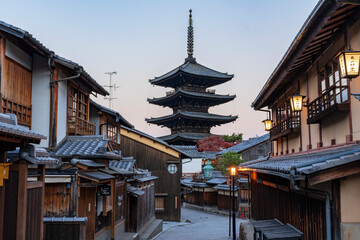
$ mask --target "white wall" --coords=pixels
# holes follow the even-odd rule
[[[50,73],[48,69],[47,59],[38,55],[34,54],[33,59],[32,84],[32,123],[31,127],[34,132],[42,134],[48,138],[41,141],[40,146],[43,147],[48,147],[49,128],[50,100],[50,84],[49,86],[50,78]]]
[[[16,46],[12,43],[10,41],[6,40],[5,55],[10,58],[14,60],[21,65],[30,70],[32,70],[32,57],[28,54]]]
[[[67,106],[67,83],[66,81],[64,82],[59,82],[58,85],[58,101],[57,130],[57,143],[59,143],[66,135],[66,126]],[[59,70],[59,79],[66,77]]]
[[[182,173],[198,173],[202,172],[201,163],[202,165],[202,159],[200,158],[195,158],[194,160],[193,158],[191,162],[188,161],[191,159],[182,159],[182,163],[186,162],[188,163],[182,164]]]

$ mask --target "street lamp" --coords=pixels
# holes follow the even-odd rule
[[[206,164],[203,168],[205,178],[207,181],[213,178],[213,175],[214,167],[212,167],[209,161],[209,159]]]
[[[233,192],[232,201],[233,205],[232,203],[233,210],[232,208],[233,212],[233,240],[236,240],[236,227],[235,210],[235,183],[234,179],[236,174],[236,167],[230,167],[230,174],[232,177]]]
[[[303,104],[303,100],[304,96],[296,94],[290,97],[290,102],[291,110],[294,112],[298,112],[302,110]]]
[[[344,78],[354,78],[358,76],[359,76],[359,69],[360,51],[354,51],[350,50],[348,51],[344,51],[340,53],[338,57],[340,68],[341,77]]]
[[[273,121],[269,119],[264,120],[262,122],[264,123],[265,131],[270,131],[272,127]]]

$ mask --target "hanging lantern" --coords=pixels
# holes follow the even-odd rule
[[[208,180],[212,179],[213,177],[213,175],[214,167],[212,167],[209,161],[209,159],[206,164],[203,168],[204,174],[205,179]]]
[[[341,77],[344,78],[354,78],[358,76],[359,74],[359,69],[360,51],[344,51],[340,53],[338,57],[339,61]]]
[[[273,121],[269,119],[264,120],[262,122],[264,123],[265,131],[270,131],[272,127],[273,123]]]
[[[230,167],[230,174],[231,176],[235,176],[236,174],[236,167]]]
[[[296,94],[290,97],[290,103],[291,109],[293,112],[297,112],[302,110],[303,104],[303,100],[304,96],[300,95],[296,95]]]

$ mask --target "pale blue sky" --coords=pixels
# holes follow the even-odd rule
[[[1,3],[1,20],[26,30],[50,49],[62,56],[78,63],[101,84],[108,84],[108,77],[104,72],[115,71],[119,73],[113,78],[121,87],[115,91],[114,109],[118,111],[138,129],[155,136],[168,134],[169,130],[152,125],[148,125],[144,119],[169,114],[170,110],[148,104],[146,99],[163,96],[168,89],[150,86],[148,80],[166,73],[183,63],[186,56],[186,36],[189,8],[193,10],[195,38],[194,56],[200,64],[222,72],[228,72],[235,75],[232,81],[214,88],[221,94],[237,94],[235,101],[210,109],[210,112],[227,115],[240,115],[236,122],[213,128],[212,132],[218,134],[227,134],[242,132],[246,138],[265,133],[261,121],[266,118],[265,112],[255,112],[250,105],[282,57],[302,25],[316,4],[318,0],[204,0],[172,1],[148,0],[110,1],[81,0],[41,1],[37,0],[27,1],[12,0]],[[96,101],[107,106],[107,102],[101,96]]]

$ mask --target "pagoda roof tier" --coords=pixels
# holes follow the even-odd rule
[[[196,142],[210,136],[212,135],[208,133],[175,133],[177,134],[173,134],[160,137],[159,138],[169,144],[191,145],[198,143]]]
[[[155,118],[146,119],[147,122],[159,125],[170,127],[176,122],[178,122],[182,120],[186,122],[186,121],[193,122],[200,122],[200,125],[209,126],[213,126],[228,123],[236,120],[238,116],[226,116],[214,114],[199,112],[185,112],[179,111],[173,114],[161,117]]]
[[[221,84],[228,81],[232,79],[234,75],[219,72],[206,67],[199,64],[193,59],[191,60],[187,60],[185,63],[171,71],[159,77],[149,80],[151,84],[160,86],[176,88],[182,86],[180,85],[189,84],[197,86],[209,87]]]
[[[153,104],[170,107],[173,107],[179,103],[180,99],[194,99],[198,100],[203,101],[206,103],[202,105],[213,106],[221,104],[228,102],[232,100],[237,96],[235,95],[223,95],[215,94],[204,92],[199,92],[187,91],[180,88],[178,90],[166,96],[158,98],[148,99],[148,102]]]

